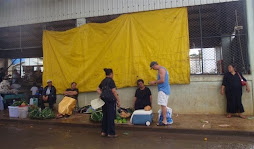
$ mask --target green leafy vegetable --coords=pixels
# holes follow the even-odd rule
[[[103,114],[101,110],[97,111],[92,112],[91,117],[90,117],[92,121],[99,122],[101,122],[103,118]]]
[[[45,109],[41,111],[41,116],[42,114],[43,119],[50,119],[55,118],[55,114],[53,112],[50,108],[46,107]]]
[[[40,112],[38,108],[36,108],[30,112],[30,118],[33,119],[50,119],[55,118],[55,115],[51,109],[47,107],[48,108],[46,108]]]
[[[20,106],[23,102],[26,106],[27,104],[27,102],[23,100],[19,101],[15,101],[12,105],[13,106]]]

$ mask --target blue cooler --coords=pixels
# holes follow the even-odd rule
[[[148,125],[145,123],[149,122],[149,124],[152,123],[153,119],[153,115],[152,110],[148,111],[142,110],[138,110],[134,111],[131,117],[130,121],[132,124],[139,125]]]

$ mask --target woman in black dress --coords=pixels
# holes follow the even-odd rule
[[[224,95],[224,90],[225,90],[227,101],[227,114],[228,112],[227,118],[231,118],[233,113],[239,113],[239,116],[242,118],[246,118],[242,113],[244,112],[244,108],[242,104],[242,98],[241,100],[242,94],[242,86],[240,76],[245,82],[246,80],[242,75],[242,74],[236,71],[234,65],[229,65],[228,67],[228,71],[224,76],[222,85],[221,90],[221,94]],[[248,92],[250,91],[247,81],[246,84],[246,91]]]
[[[102,126],[101,136],[115,137],[117,136],[115,133],[115,125],[114,121],[116,116],[116,103],[119,108],[120,106],[120,101],[116,90],[116,86],[115,83],[113,79],[113,73],[112,69],[106,69],[106,68],[104,69],[106,76],[106,77],[100,84],[97,90],[97,92],[101,95],[106,86],[107,87],[112,91],[112,94],[110,93],[113,99],[103,99],[105,103],[103,107],[102,108],[103,115]]]

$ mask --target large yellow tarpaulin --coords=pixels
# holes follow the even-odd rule
[[[63,32],[49,31],[44,31],[43,36],[43,61],[44,65],[43,80],[45,86],[48,79],[52,80],[54,85],[57,89],[57,93],[62,93],[66,88],[70,87],[70,83],[74,81],[77,82],[80,92],[95,91],[101,81],[106,76],[102,68],[112,68],[114,73],[114,79],[118,88],[136,86],[136,80],[142,78],[146,84],[150,81],[156,79],[157,72],[150,69],[149,65],[151,61],[156,61],[160,64],[168,69],[170,77],[170,84],[186,84],[190,82],[189,51],[189,42],[188,25],[187,8],[179,8],[175,9],[169,9],[129,14],[125,14],[110,22],[100,24],[96,23],[86,24],[80,27]]]

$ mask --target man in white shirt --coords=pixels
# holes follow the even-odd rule
[[[36,83],[33,83],[33,87],[29,90],[32,92],[32,96],[35,96],[38,91],[38,87],[36,87]]]

